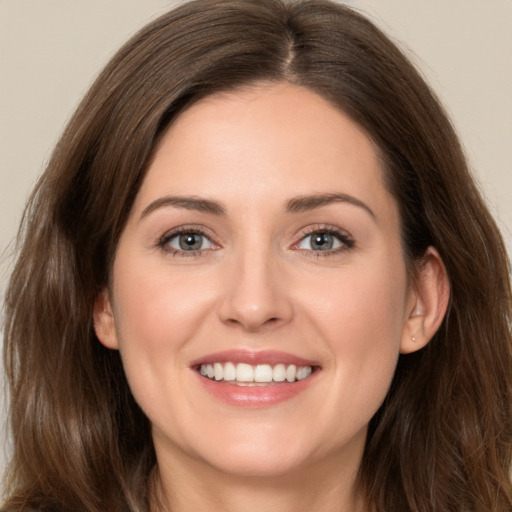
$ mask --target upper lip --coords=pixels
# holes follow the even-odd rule
[[[203,356],[191,362],[191,367],[199,366],[205,364],[212,364],[216,362],[223,363],[221,362],[244,363],[253,365],[266,364],[272,365],[281,364],[303,366],[319,366],[318,362],[300,357],[290,353],[272,350],[263,350],[255,351],[244,349],[232,349],[230,350],[220,351]]]

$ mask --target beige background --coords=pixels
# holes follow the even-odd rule
[[[94,77],[117,48],[140,27],[178,2],[159,0],[0,0],[0,256],[0,298],[4,290],[10,264],[9,247],[15,234],[25,201],[67,120]],[[512,145],[512,0],[353,0],[348,3],[368,14],[403,47],[420,68],[446,105],[461,136],[471,164],[503,232],[508,248],[512,253],[512,172],[509,153]],[[0,437],[0,471],[5,450]]]

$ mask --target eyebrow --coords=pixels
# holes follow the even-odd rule
[[[192,196],[164,196],[152,202],[141,213],[140,220],[155,210],[164,207],[172,207],[190,210],[217,215],[225,215],[227,210],[219,203],[213,200],[205,199]]]
[[[145,208],[141,214],[140,219],[142,219],[157,209],[164,207],[170,207],[179,208],[222,216],[226,215],[226,210],[222,204],[216,201],[193,196],[164,196],[153,201]],[[369,206],[360,200],[350,195],[342,193],[330,193],[326,194],[319,194],[299,196],[288,201],[284,210],[290,213],[299,213],[312,210],[334,203],[348,203],[361,208],[367,212],[376,221],[376,216]]]
[[[361,208],[367,212],[374,220],[378,220],[372,209],[362,201],[350,195],[342,193],[330,193],[324,194],[306,195],[291,199],[287,204],[286,211],[293,213],[298,213],[311,210],[334,203],[348,203]]]

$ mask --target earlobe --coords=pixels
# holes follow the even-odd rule
[[[439,328],[447,311],[450,295],[450,285],[446,269],[440,255],[434,247],[429,247],[421,261],[419,269],[414,282],[411,286],[411,295],[407,315],[402,334],[401,353],[409,353],[417,351],[427,345]]]
[[[106,347],[110,349],[119,349],[118,345],[115,325],[115,321],[108,290],[104,289],[97,297],[94,304],[93,313],[93,318],[95,333],[101,343]]]

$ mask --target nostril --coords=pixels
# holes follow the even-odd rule
[[[283,319],[276,317],[272,317],[262,321],[254,319],[246,319],[229,318],[225,320],[226,323],[234,327],[241,327],[249,331],[258,331],[266,328],[270,328],[277,327]]]
[[[232,327],[241,327],[249,331],[254,331],[264,328],[274,328],[290,321],[293,316],[293,308],[286,294],[277,292],[261,285],[261,283],[254,283],[251,281],[227,291],[226,295],[219,305],[219,317],[222,322]]]

